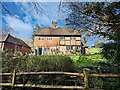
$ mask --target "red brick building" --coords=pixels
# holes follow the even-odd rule
[[[1,34],[0,37],[0,47],[2,51],[6,50],[7,49],[13,52],[13,53],[20,52],[24,54],[32,52],[31,51],[31,47],[27,45],[24,41],[9,34]]]

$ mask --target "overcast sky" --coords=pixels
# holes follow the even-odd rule
[[[15,30],[14,35],[15,35],[20,38],[23,39],[30,39],[32,36],[33,30],[36,24],[39,24],[41,28],[44,27],[51,27],[51,22],[53,21],[57,21],[58,25],[58,27],[65,27],[64,18],[65,16],[63,12],[58,12],[58,10],[59,2],[42,2],[41,7],[43,12],[42,12],[38,14],[35,12],[33,8],[35,8],[30,3],[26,2],[25,1],[22,5],[25,7],[23,8],[20,6],[18,2],[3,2],[8,10],[11,11],[12,15],[11,17],[6,11],[2,9],[2,17],[0,21],[1,24],[2,22],[2,27],[5,28],[5,27],[9,27],[13,28],[14,32]],[[94,45],[94,44],[98,39],[93,37],[91,38],[89,38],[87,44],[90,46]],[[27,9],[27,11],[23,10],[25,9]]]

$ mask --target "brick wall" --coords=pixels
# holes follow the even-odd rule
[[[39,36],[35,36],[34,41],[34,46],[37,47],[52,47],[60,45],[59,44],[59,37],[52,37],[52,40],[47,40],[48,37],[44,37],[44,40],[39,40]]]

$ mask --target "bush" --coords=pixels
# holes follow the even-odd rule
[[[120,65],[120,43],[110,42],[107,43],[103,45],[102,53],[104,57],[108,59],[110,63],[115,64],[116,64]]]
[[[3,72],[13,72],[13,71],[15,68],[17,72],[34,72],[39,71],[37,72],[44,71],[56,71],[73,72],[77,72],[79,69],[79,72],[83,72],[83,68],[90,68],[90,73],[119,73],[119,66],[113,66],[107,62],[106,63],[106,59],[102,58],[101,55],[97,54],[95,54],[88,56],[78,56],[76,59],[73,55],[72,58],[76,60],[73,60],[69,57],[71,56],[54,55],[48,56],[35,56],[21,55],[13,56],[12,54],[8,54],[6,50],[5,52],[2,53],[2,60],[3,60],[2,64],[3,68]],[[29,77],[29,81],[27,81],[28,83],[37,84],[47,84],[62,85],[67,84],[65,85],[70,85],[70,82],[65,82],[65,80],[71,80],[71,78],[63,75],[64,76],[52,75],[43,75],[35,76],[35,75]],[[118,90],[119,86],[118,84],[120,79],[118,78],[97,78],[93,77],[95,78],[90,78],[89,86],[92,87],[105,88],[103,89],[110,90]],[[15,82],[18,83],[25,83],[26,78],[24,75],[19,78],[18,77],[15,79],[19,80]],[[77,84],[77,85],[81,86],[82,81]],[[112,86],[109,89],[108,85]],[[74,83],[71,83],[71,85],[74,85]]]
[[[31,62],[33,66],[31,66],[31,70],[32,69],[31,71],[64,71],[74,72],[76,70],[73,62],[71,58],[66,56],[56,55],[53,55],[49,56],[30,56],[29,59],[30,61],[28,62]]]
[[[74,60],[76,67],[77,65],[77,67],[79,71],[79,72],[83,72],[83,68],[88,68],[90,69],[90,73],[95,73],[100,74],[104,73],[102,74],[111,73],[118,74],[120,71],[120,66],[118,65],[114,65],[108,62],[106,58],[105,60],[104,56],[103,58],[101,54],[91,54],[93,55],[84,56],[80,56],[74,59],[76,60]],[[120,78],[106,78],[102,77],[104,78],[100,77],[90,77],[89,80],[89,86],[92,88],[101,88],[107,90],[119,90],[120,86],[119,85]]]
[[[5,52],[2,53],[2,72],[13,72],[13,71],[15,68],[17,72],[21,72],[34,71],[65,71],[74,72],[76,70],[73,62],[71,58],[67,56],[58,55],[44,56],[35,56],[21,55],[17,55],[15,56],[9,53],[8,54],[6,50]]]
[[[2,54],[3,62],[2,60],[3,64],[2,65],[3,69],[2,67],[2,72],[13,72],[14,68],[16,71],[17,72],[33,72],[50,71],[56,71],[71,72],[75,72],[76,70],[76,69],[73,62],[71,58],[67,56],[58,55],[44,56],[36,56],[20,55],[15,56],[8,54],[10,53],[4,52]],[[69,77],[62,75],[64,76],[53,75],[55,76],[51,75],[38,75],[30,76],[28,81],[25,80],[27,80],[26,76],[22,75],[24,76],[18,77],[16,77],[16,83],[24,83],[39,84],[37,83],[42,84],[53,84],[54,81],[63,81]],[[55,84],[61,84],[64,82],[55,82]]]

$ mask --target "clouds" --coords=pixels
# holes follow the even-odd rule
[[[51,21],[50,18],[46,17],[48,16],[43,15],[40,17],[40,21],[42,25],[43,24],[47,26],[50,26]]]
[[[32,26],[30,22],[29,23],[27,22],[27,23],[22,21],[20,18],[15,18],[17,17],[6,15],[8,16],[4,16],[4,18],[9,27],[13,28],[13,30],[14,30],[18,33],[20,34],[18,35],[17,36],[23,39],[27,38],[31,38],[32,35],[31,35],[33,31],[33,30]],[[29,21],[28,20],[28,17],[25,17],[25,21]]]
[[[51,26],[51,22],[53,21],[57,21],[58,23],[59,24],[58,20],[59,21],[63,22],[61,21],[63,21],[62,13],[59,13],[58,10],[59,2],[44,2],[42,6],[41,4],[41,8],[45,11],[43,11],[44,13],[43,14],[39,14],[39,15],[34,12],[33,15],[34,17],[37,21],[41,27],[50,27]],[[60,25],[61,27],[61,24]]]
[[[21,35],[20,37],[26,36],[25,37],[28,35],[28,36],[32,36],[33,30],[33,29],[37,23],[41,26],[39,27],[51,27],[51,22],[53,21],[57,21],[58,23],[58,27],[61,26],[63,26],[63,18],[61,18],[62,14],[60,14],[56,11],[58,11],[59,2],[45,2],[41,4],[40,3],[42,10],[43,8],[43,13],[41,12],[42,13],[37,13],[34,8],[33,4],[29,3],[31,2],[27,3],[29,2],[22,3],[22,6],[25,8],[23,9],[19,3],[15,2],[13,6],[10,6],[11,10],[15,8],[16,7],[15,11],[14,9],[13,12],[14,13],[13,16],[10,16],[7,14],[8,15],[4,14],[6,15],[3,14],[4,21],[5,21],[7,26],[12,28]],[[39,9],[41,8],[39,7],[38,7]]]
[[[9,14],[5,15],[3,14],[4,21],[5,21],[7,26],[12,28],[21,35],[19,36],[21,37],[25,36],[26,37],[27,35],[31,37],[33,32],[33,29],[37,23],[41,26],[39,27],[51,27],[51,22],[53,21],[57,21],[58,23],[58,27],[61,26],[63,26],[63,22],[62,19],[64,18],[61,18],[62,14],[60,14],[56,11],[58,11],[59,2],[45,2],[39,5],[42,7],[37,7],[40,9],[41,8],[43,9],[43,13],[41,12],[42,13],[37,13],[34,8],[33,4],[27,2],[23,3],[22,1],[22,6],[25,8],[23,9],[19,3],[15,2],[13,6],[10,6],[11,10],[15,8],[16,7],[15,11],[14,9],[13,11],[14,15],[12,16],[7,15]]]
[[[9,16],[4,17],[5,20],[8,25],[9,26],[15,30],[26,31],[31,31],[32,29],[32,27],[30,23],[24,23],[21,19],[13,17],[12,17],[8,15]]]
[[[32,21],[32,20],[31,16],[26,16],[23,18],[25,24],[26,23],[31,23]]]
[[[15,8],[16,6],[16,9],[12,11],[14,12],[13,16],[10,16],[7,14],[8,15],[4,14],[6,15],[3,14],[4,21],[5,21],[7,26],[12,28],[17,32],[18,32],[20,37],[24,38],[25,35],[25,37],[28,36],[26,37],[30,36],[31,38],[33,31],[33,29],[37,23],[41,26],[39,27],[51,27],[51,22],[53,21],[57,21],[58,23],[58,27],[61,26],[63,26],[63,22],[62,19],[64,18],[61,18],[61,14],[58,13],[57,10],[58,12],[58,7],[59,3],[57,2],[45,2],[43,3],[44,5],[41,4],[41,9],[42,8],[44,13],[40,12],[42,13],[37,13],[34,8],[34,7],[31,3],[27,3],[27,2],[21,4],[24,6],[24,9],[21,7],[19,3],[15,2],[15,3],[12,7],[11,5],[11,10]],[[38,7],[39,8],[40,10],[40,7]]]

